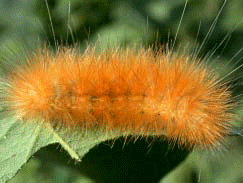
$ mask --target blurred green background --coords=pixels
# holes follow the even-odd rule
[[[39,43],[46,42],[55,49],[56,45],[78,45],[82,51],[90,44],[94,44],[98,47],[104,48],[135,44],[146,46],[173,44],[186,0],[61,0],[47,0],[54,31],[53,33],[45,0],[0,0],[0,57],[6,60],[14,60],[16,55],[25,55],[22,52],[23,48],[28,52],[38,47]],[[237,137],[229,137],[230,144],[219,152],[193,152],[186,159],[187,151],[165,150],[166,144],[159,139],[140,139],[136,141],[132,140],[124,145],[124,139],[120,139],[115,142],[106,142],[96,147],[87,155],[82,163],[75,162],[57,145],[48,146],[36,154],[19,172],[11,182],[19,183],[24,182],[132,182],[159,182],[206,182],[224,183],[233,182],[243,182],[243,138]],[[241,59],[243,55],[240,51],[243,43],[243,0],[231,0],[227,2],[214,25],[214,21],[218,14],[224,2],[223,0],[190,0],[188,4],[177,37],[176,45],[178,49],[189,43],[194,48],[201,48],[198,57],[206,55],[218,60],[217,64],[226,64],[231,60],[232,65],[236,67],[243,64]],[[240,68],[233,77],[238,78],[233,81],[234,95],[239,96],[241,92],[242,84],[241,72]],[[168,170],[185,158],[185,161],[164,177],[163,164],[166,158],[171,166],[166,168]],[[222,74],[229,71],[222,70]],[[241,108],[237,109],[241,114]]]

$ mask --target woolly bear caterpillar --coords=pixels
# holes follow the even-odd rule
[[[37,53],[33,60],[29,60],[27,65],[13,71],[6,79],[9,87],[5,90],[7,97],[3,99],[7,104],[9,110],[14,112],[21,118],[28,120],[38,118],[47,123],[54,122],[58,124],[62,123],[67,127],[99,128],[108,130],[117,129],[122,132],[146,135],[156,134],[161,136],[164,132],[167,137],[189,147],[216,145],[224,135],[229,133],[228,129],[230,125],[230,112],[231,104],[230,93],[227,86],[216,84],[218,78],[214,73],[202,66],[198,66],[194,63],[190,63],[189,58],[184,58],[161,54],[154,55],[152,51],[142,51],[137,52],[129,50],[125,52],[119,51],[112,51],[96,54],[91,51],[87,51],[82,55],[65,49],[54,55],[47,51],[43,53]]]
[[[221,80],[217,74],[193,56],[174,54],[174,41],[171,51],[165,52],[159,51],[155,53],[150,49],[137,51],[130,49],[124,51],[121,49],[109,50],[104,53],[96,53],[91,49],[82,54],[76,53],[73,49],[61,48],[54,54],[47,49],[38,52],[24,64],[16,67],[5,79],[6,83],[2,90],[2,99],[8,110],[27,121],[37,118],[46,123],[56,123],[71,128],[79,126],[83,128],[100,128],[109,131],[115,129],[128,134],[143,135],[165,135],[170,141],[177,141],[180,145],[188,147],[206,147],[219,146],[224,137],[230,133],[232,115],[230,111],[233,106],[229,87]],[[55,38],[53,29],[53,37]]]

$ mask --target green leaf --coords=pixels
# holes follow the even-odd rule
[[[12,116],[10,117],[6,117],[6,114],[3,114],[0,123],[0,182],[5,182],[13,177],[22,166],[30,159],[33,154],[41,148],[54,143],[59,143],[70,155],[74,159],[80,161],[85,154],[93,147],[103,141],[117,137],[120,134],[116,133],[112,134],[104,133],[98,130],[90,131],[90,132],[83,130],[83,131],[79,129],[71,132],[63,128],[55,130],[50,126],[46,125],[33,121],[24,122]]]

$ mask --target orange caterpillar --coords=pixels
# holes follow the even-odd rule
[[[9,110],[19,117],[31,121],[34,117],[48,123],[61,124],[70,129],[78,126],[82,128],[98,128],[106,130],[118,130],[122,132],[140,135],[165,135],[169,140],[176,141],[181,145],[188,147],[206,147],[218,146],[229,132],[232,115],[229,111],[232,107],[231,93],[226,85],[219,81],[219,77],[215,73],[198,61],[192,61],[192,57],[181,56],[160,52],[154,53],[151,49],[136,51],[132,49],[123,50],[119,49],[98,53],[89,49],[83,54],[76,52],[72,49],[62,48],[55,54],[46,49],[37,53],[28,60],[26,64],[20,65],[6,77],[6,87],[2,90],[5,94],[2,98]]]

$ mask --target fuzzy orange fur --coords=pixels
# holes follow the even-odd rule
[[[118,49],[99,53],[89,50],[82,54],[76,52],[72,49],[63,48],[55,54],[47,50],[37,53],[25,64],[18,67],[7,76],[8,87],[5,88],[6,95],[4,99],[7,103],[9,109],[22,118],[29,120],[37,118],[48,123],[64,124],[68,128],[79,126],[83,128],[99,128],[109,130],[117,129],[123,132],[146,135],[165,135],[169,140],[176,141],[188,147],[206,147],[218,145],[229,132],[230,127],[231,115],[229,111],[231,107],[231,93],[223,83],[216,84],[219,78],[211,69],[196,61],[192,62],[190,57],[182,56],[159,52],[155,54],[151,49],[146,50],[142,49],[137,52],[131,49],[124,50]]]

